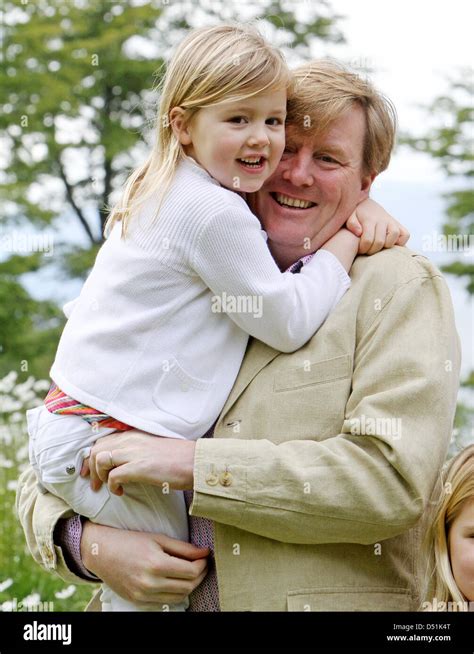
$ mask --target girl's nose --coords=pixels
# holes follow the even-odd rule
[[[252,131],[247,140],[247,142],[250,147],[254,147],[258,146],[262,147],[267,145],[270,143],[267,132],[264,127],[255,127]]]

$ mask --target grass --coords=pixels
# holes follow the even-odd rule
[[[0,381],[0,611],[27,610],[21,607],[30,604],[30,610],[41,611],[48,610],[61,611],[83,611],[95,588],[89,585],[75,585],[65,582],[53,573],[46,572],[32,558],[27,547],[25,537],[15,509],[15,497],[18,477],[28,464],[28,437],[26,429],[25,410],[39,403],[38,395],[44,396],[44,382],[36,382],[32,378],[23,384],[15,385],[16,378],[8,376]]]

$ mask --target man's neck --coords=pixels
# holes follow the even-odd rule
[[[312,253],[311,251],[300,247],[284,247],[269,241],[268,246],[274,259],[281,271],[285,271],[286,270],[300,259]]]

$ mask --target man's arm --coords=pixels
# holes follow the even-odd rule
[[[459,347],[448,289],[441,275],[420,274],[389,294],[375,318],[365,324],[358,335],[351,391],[341,432],[321,441],[289,441],[277,445],[267,440],[218,439],[197,441],[194,471],[194,497],[191,514],[205,517],[283,542],[300,543],[372,543],[404,532],[418,521],[428,501],[435,479],[444,460],[451,433],[459,376]],[[209,485],[206,480],[210,469],[221,470],[226,466],[233,483]]]
[[[68,568],[63,551],[54,541],[54,532],[59,520],[73,516],[73,512],[64,501],[48,492],[43,493],[38,485],[35,472],[30,465],[22,474],[19,479],[16,500],[17,512],[24,531],[28,547],[35,561],[49,572],[53,571],[66,581],[74,583],[94,583],[92,579],[88,580],[77,575]]]

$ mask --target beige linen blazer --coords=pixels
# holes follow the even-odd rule
[[[447,452],[455,410],[460,366],[460,351],[449,291],[439,271],[425,258],[405,248],[397,247],[370,257],[358,256],[351,270],[352,286],[314,337],[296,353],[282,354],[256,340],[251,340],[238,377],[217,424],[214,439],[200,439],[196,446],[193,514],[215,520],[215,549],[221,608],[225,611],[416,611],[420,600],[416,561],[420,545],[420,523]],[[36,561],[68,580],[79,581],[67,568],[60,549],[53,544],[52,535],[56,520],[72,514],[60,499],[39,492],[30,468],[20,479],[17,504],[29,547]]]

